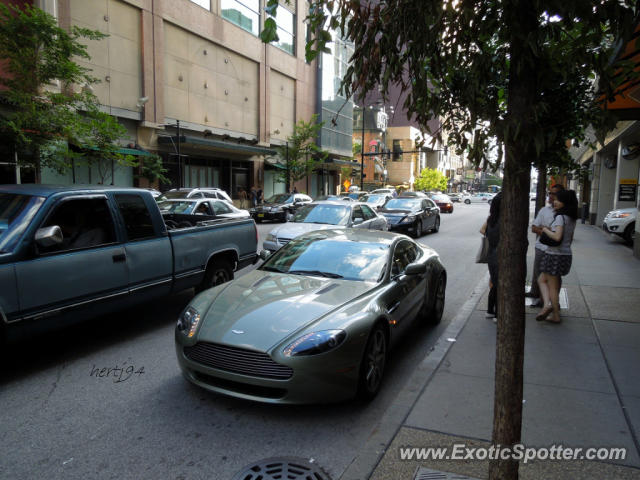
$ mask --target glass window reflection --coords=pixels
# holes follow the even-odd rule
[[[259,34],[259,10],[260,12],[259,0],[244,0],[240,1],[236,0],[221,0],[221,5],[222,17],[228,20],[256,36]]]

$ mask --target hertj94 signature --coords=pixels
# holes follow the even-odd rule
[[[112,378],[114,383],[119,383],[127,381],[130,378],[135,375],[141,376],[145,373],[143,365],[137,369],[134,365],[128,365],[125,361],[120,368],[117,363],[114,367],[106,367],[100,368],[93,365],[90,374],[91,377],[102,378]]]

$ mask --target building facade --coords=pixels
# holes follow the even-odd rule
[[[100,82],[90,87],[79,85],[75,88],[92,88],[104,110],[113,115],[127,128],[128,138],[124,145],[138,151],[159,153],[172,183],[161,187],[213,186],[223,188],[235,198],[240,189],[262,187],[266,196],[285,189],[277,174],[281,167],[276,148],[284,145],[299,120],[309,121],[314,113],[321,113],[318,101],[320,87],[317,61],[306,62],[304,57],[306,37],[305,19],[308,5],[306,0],[283,2],[277,10],[278,42],[264,44],[258,36],[265,22],[264,0],[40,0],[34,4],[54,15],[63,29],[75,25],[101,31],[109,36],[105,40],[87,41],[90,61],[78,60],[79,64],[90,69]],[[79,169],[62,175],[43,171],[42,183],[96,182],[91,172]],[[147,186],[131,169],[116,167],[111,183]],[[320,168],[324,189],[339,183],[339,167]],[[334,158],[342,158],[345,149],[341,142],[326,140],[327,148]],[[348,110],[341,123],[349,123],[348,136],[350,140],[351,117]],[[309,191],[318,190],[319,181],[315,179],[308,185]],[[348,58],[346,49],[340,59]]]

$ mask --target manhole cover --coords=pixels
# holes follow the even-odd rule
[[[244,467],[239,473],[234,476],[233,480],[332,480],[313,459],[309,459],[288,457],[279,457],[259,461]]]
[[[471,477],[454,473],[434,470],[422,467],[419,467],[413,480],[478,480]]]

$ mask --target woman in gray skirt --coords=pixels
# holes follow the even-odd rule
[[[570,270],[572,261],[571,243],[573,239],[578,213],[578,204],[575,191],[571,190],[558,191],[554,203],[554,207],[556,215],[554,220],[550,227],[543,227],[542,232],[555,241],[561,241],[560,245],[548,247],[540,263],[540,269],[541,273],[538,279],[540,290],[545,307],[535,319],[539,321],[545,320],[555,323],[560,323],[559,301],[560,277],[568,274]]]

